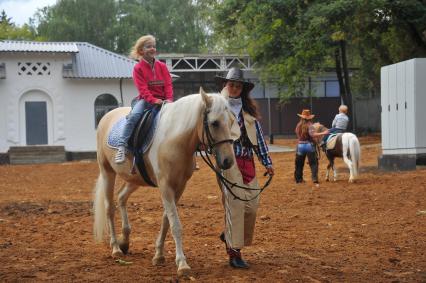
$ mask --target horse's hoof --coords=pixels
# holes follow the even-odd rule
[[[119,249],[115,249],[117,250],[113,250],[112,255],[113,258],[119,258],[124,256],[123,252]]]
[[[121,251],[125,254],[127,254],[129,249],[129,244],[128,242],[120,241],[119,242],[119,246]]]
[[[177,273],[178,277],[187,277],[191,275],[191,268],[188,266],[184,267],[183,267],[179,269],[178,269]]]
[[[158,257],[154,257],[152,260],[152,264],[155,266],[161,265],[165,264],[165,258],[164,256],[160,256]]]

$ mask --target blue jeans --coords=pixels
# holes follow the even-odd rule
[[[136,102],[132,107],[131,111],[126,118],[126,122],[118,142],[118,146],[123,146],[127,147],[128,146],[128,142],[136,125],[141,118],[143,114],[146,109],[151,109],[153,106],[149,103],[141,99],[136,101]]]
[[[329,133],[337,133],[335,134],[340,133],[344,133],[345,131],[345,130],[338,128],[330,128],[329,131]]]
[[[307,155],[309,163],[311,170],[312,176],[312,180],[314,183],[318,183],[318,161],[315,148],[311,143],[298,143],[297,148],[295,162],[295,170],[294,175],[296,183],[303,182],[303,173],[304,163]]]
[[[322,141],[321,145],[326,143],[326,142],[331,134],[335,134],[344,133],[345,131],[345,130],[337,128],[330,128],[329,130],[329,134],[325,135],[324,136],[322,140]]]
[[[296,150],[297,155],[301,155],[305,156],[307,153],[314,152],[315,150],[315,149],[311,143],[299,143],[297,146],[297,150]]]

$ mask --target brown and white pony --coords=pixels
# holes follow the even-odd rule
[[[217,94],[207,94],[200,88],[200,93],[186,96],[172,103],[165,104],[161,110],[157,128],[153,141],[144,157],[149,177],[158,187],[162,200],[164,210],[160,232],[155,243],[155,254],[152,261],[154,265],[162,264],[165,260],[164,253],[164,244],[167,232],[170,226],[176,247],[176,262],[178,275],[189,275],[190,268],[186,261],[182,246],[182,227],[178,214],[176,205],[184,190],[187,182],[193,172],[193,155],[198,144],[210,145],[216,158],[217,166],[222,169],[229,169],[235,162],[230,131],[232,115],[226,98]],[[115,109],[104,116],[99,123],[97,131],[97,159],[100,171],[95,189],[94,200],[94,237],[99,243],[104,237],[108,229],[110,236],[110,243],[113,257],[119,257],[128,252],[131,228],[128,218],[126,204],[129,197],[139,186],[147,186],[140,174],[131,174],[133,155],[129,153],[126,160],[123,164],[115,164],[114,159],[116,150],[107,145],[108,135],[113,125],[121,118],[130,112],[129,106]],[[116,175],[122,178],[125,182],[118,194],[118,207],[121,213],[122,225],[122,236],[117,240],[114,222],[114,186]]]
[[[327,166],[326,181],[329,181],[329,172],[331,168],[333,171],[333,180],[336,181],[337,179],[337,171],[334,165],[334,160],[336,157],[343,158],[343,160],[346,164],[349,169],[350,173],[349,182],[352,183],[359,174],[359,169],[360,157],[361,153],[360,144],[358,138],[352,133],[346,132],[348,133],[338,134],[337,136],[335,145],[334,149],[326,150],[324,146],[323,149],[329,162]],[[319,123],[314,123],[313,126],[315,132],[322,132],[326,130],[326,127]],[[317,144],[320,141],[316,140]]]

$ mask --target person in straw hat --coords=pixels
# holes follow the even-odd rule
[[[269,175],[273,175],[274,171],[266,142],[259,121],[259,115],[257,107],[249,92],[254,88],[254,84],[243,78],[243,71],[238,68],[231,68],[225,77],[218,76],[215,78],[219,89],[223,88],[222,92],[228,99],[230,107],[236,118],[233,125],[237,128],[240,135],[238,139],[234,142],[234,151],[236,158],[236,163],[229,169],[223,171],[223,176],[233,183],[253,189],[259,189],[259,185],[256,177],[254,161],[254,152],[256,154]],[[244,246],[251,245],[254,233],[257,209],[259,202],[258,190],[249,190],[237,187],[227,188],[219,183],[222,191],[222,200],[225,212],[225,229],[220,238],[225,244],[230,266],[237,268],[250,268],[246,261],[242,259],[241,250]]]
[[[307,155],[312,175],[312,180],[315,184],[319,184],[318,177],[318,160],[315,147],[313,138],[321,137],[328,134],[328,130],[319,133],[315,133],[312,126],[313,124],[312,119],[316,116],[311,113],[309,109],[303,109],[301,114],[296,114],[301,118],[297,125],[295,131],[298,141],[296,152],[295,163],[295,170],[294,175],[296,183],[300,183],[304,182],[303,177],[303,173],[304,163]]]

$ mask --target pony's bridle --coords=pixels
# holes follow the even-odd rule
[[[206,147],[206,152],[210,154],[214,154],[213,151],[214,147],[215,147],[223,143],[233,143],[233,139],[226,139],[219,141],[215,141],[211,134],[208,123],[208,115],[209,111],[207,109],[204,113],[203,122],[203,128],[202,139],[206,138],[207,142],[207,144],[202,144]]]
[[[203,132],[202,137],[206,136],[207,142],[207,147],[204,143],[204,150],[198,147],[198,151],[206,164],[215,172],[218,179],[226,188],[233,196],[236,199],[243,201],[250,201],[256,199],[265,188],[269,185],[272,180],[272,175],[269,175],[269,178],[261,188],[252,188],[238,185],[237,183],[233,183],[223,176],[222,172],[220,172],[213,163],[208,154],[214,155],[213,148],[218,145],[224,143],[228,142],[233,143],[233,139],[225,139],[221,141],[215,142],[211,134],[209,129],[207,116],[209,112],[207,110],[204,112],[203,125]],[[235,187],[240,188],[245,190],[258,191],[258,193],[253,197],[249,199],[243,199],[236,195],[231,189]],[[267,171],[264,176],[268,175]]]

